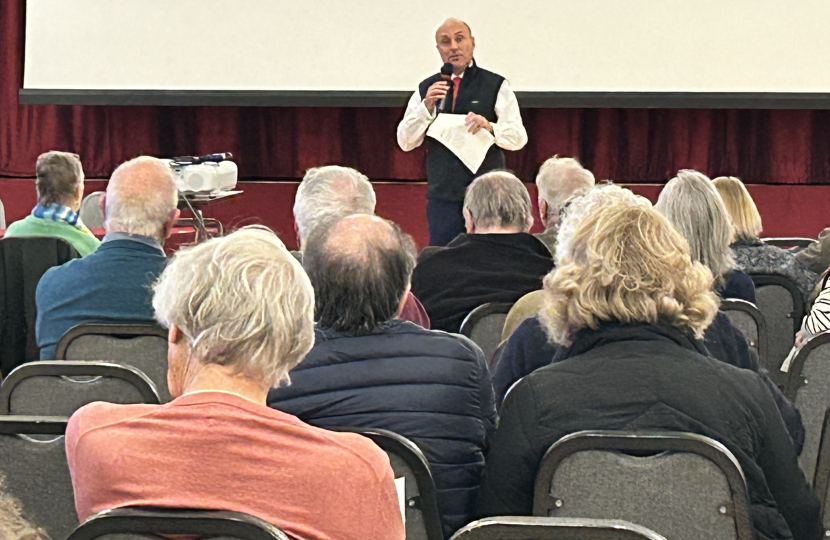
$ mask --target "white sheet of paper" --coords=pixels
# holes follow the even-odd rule
[[[401,477],[394,480],[399,502],[400,510],[402,518],[404,524],[406,523],[405,508],[405,477]]]
[[[488,150],[495,140],[494,136],[487,130],[481,129],[474,135],[469,132],[465,123],[466,115],[458,114],[439,113],[428,129],[426,135],[440,142],[452,152],[474,173],[478,170],[484,160]]]
[[[793,348],[785,359],[780,369],[781,372],[788,373],[790,365],[797,353],[799,349],[795,347]]]

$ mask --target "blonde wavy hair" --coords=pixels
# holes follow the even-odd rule
[[[622,323],[656,323],[661,319],[680,329],[691,330],[699,340],[719,309],[717,297],[712,291],[713,276],[706,266],[692,261],[687,242],[647,200],[617,186],[602,186],[573,201],[563,221],[557,252],[557,268],[544,279],[544,298],[539,317],[551,341],[570,346],[576,333],[586,327],[597,329],[600,321],[618,321]]]
[[[721,197],[732,222],[734,229],[733,241],[747,241],[751,242],[757,240],[763,228],[762,219],[752,198],[742,181],[736,177],[724,177],[714,178],[713,183]]]

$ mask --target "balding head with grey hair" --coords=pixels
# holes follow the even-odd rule
[[[369,215],[353,215],[314,230],[308,242],[303,262],[315,291],[315,314],[320,327],[360,335],[367,335],[377,330],[380,325],[397,317],[402,307],[403,300],[408,291],[415,263],[416,249],[413,240],[393,222]]]
[[[595,176],[575,159],[566,157],[561,158],[555,155],[543,163],[536,178],[536,183],[538,195],[539,210],[543,225],[547,228],[558,226],[561,211],[571,200],[585,194],[595,186]]]
[[[304,250],[306,243],[314,228],[320,225],[332,223],[347,216],[358,214],[375,214],[376,197],[371,184],[366,176],[352,168],[337,166],[325,166],[309,169],[306,173],[297,191],[293,211],[300,248]]]
[[[504,171],[494,171],[483,175],[474,180],[467,189],[464,201],[463,210],[467,232],[483,234],[490,233],[507,233],[528,232],[533,224],[530,196],[525,186],[514,174]]]
[[[107,233],[120,232],[149,237],[163,243],[179,216],[177,208],[178,194],[171,169],[165,162],[153,157],[142,156],[123,163],[115,170],[107,186],[106,195],[99,200],[105,217],[104,225]]]

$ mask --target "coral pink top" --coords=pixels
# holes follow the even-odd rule
[[[102,510],[133,505],[233,510],[250,514],[272,523],[297,540],[403,540],[405,535],[389,458],[369,440],[356,434],[331,432],[307,425],[293,416],[257,404],[231,393],[210,391],[187,394],[164,405],[120,405],[96,402],[79,409],[70,419],[66,435],[66,451],[74,488],[76,509],[81,520]]]

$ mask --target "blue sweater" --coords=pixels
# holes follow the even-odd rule
[[[41,359],[54,359],[57,342],[64,333],[75,325],[85,322],[99,322],[120,323],[153,321],[152,296],[151,286],[163,269],[167,259],[163,252],[156,248],[132,239],[119,239],[103,242],[95,252],[81,259],[75,259],[61,266],[49,269],[43,276],[37,286],[36,295],[37,312],[36,333]]]
[[[315,332],[315,346],[302,362],[290,372],[291,385],[269,391],[268,405],[321,428],[353,427],[386,429],[408,438],[422,450],[428,460],[435,482],[446,537],[471,520],[484,461],[485,441],[494,429],[496,417],[490,376],[481,350],[465,337],[437,331],[430,331],[408,321],[392,321],[377,333],[365,336],[353,336],[317,328]]]

